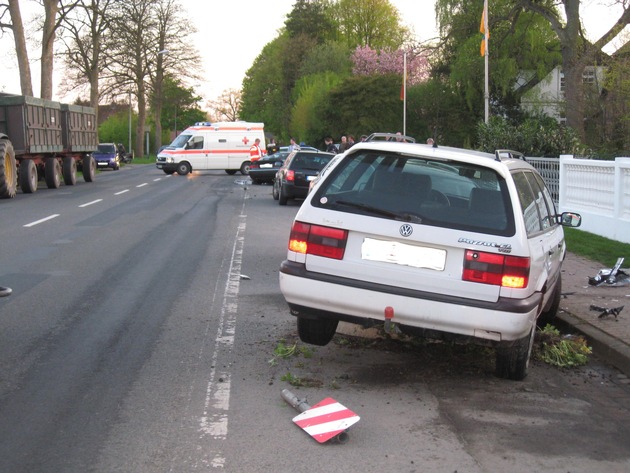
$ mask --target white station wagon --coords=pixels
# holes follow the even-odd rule
[[[368,327],[384,324],[387,329],[398,328],[404,333],[434,338],[471,341],[496,347],[496,376],[520,381],[526,376],[538,318],[550,321],[558,309],[561,294],[561,265],[566,252],[562,225],[580,226],[581,215],[567,212],[559,215],[540,174],[516,152],[503,150],[490,154],[467,150],[401,142],[380,141],[357,144],[327,167],[299,209],[291,230],[287,259],[280,265],[280,287],[293,315],[297,317],[299,337],[306,343],[324,345],[331,341],[340,320]]]

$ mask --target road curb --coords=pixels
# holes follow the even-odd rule
[[[587,338],[593,350],[594,354],[616,367],[626,375],[630,377],[630,346],[618,339],[608,334],[571,313],[564,310],[556,314],[559,319],[572,327]]]

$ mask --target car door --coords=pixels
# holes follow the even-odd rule
[[[561,263],[564,252],[564,242],[562,228],[556,223],[555,208],[542,179],[533,171],[519,171],[512,174],[519,196],[527,235],[531,261],[530,267],[531,271],[530,277],[535,285],[535,290],[542,291],[549,287],[554,287],[560,272]],[[550,297],[550,291],[546,291],[545,298]]]

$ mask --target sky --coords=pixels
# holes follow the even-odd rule
[[[203,58],[203,80],[190,85],[206,100],[216,99],[226,89],[240,89],[245,74],[265,45],[276,37],[296,0],[230,0],[226,1],[210,0],[179,0],[187,12],[186,18],[195,23],[197,32],[191,41]],[[437,29],[435,19],[434,0],[389,0],[399,11],[404,24],[414,32],[418,40],[422,41],[435,37]],[[10,33],[0,37],[0,61],[3,65],[3,72],[0,76],[0,92],[19,94],[20,90],[13,39]],[[620,16],[599,6],[603,0],[583,0],[581,10],[584,24],[591,40],[596,39]],[[32,0],[21,0],[20,4],[24,21],[43,9]],[[29,54],[32,60],[33,88],[36,96],[40,91],[39,62],[33,60],[40,52],[35,50]],[[54,100],[70,101],[74,98],[59,97],[56,92],[61,72],[58,65],[54,86],[55,92]]]

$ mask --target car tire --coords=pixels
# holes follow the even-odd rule
[[[283,186],[281,185],[277,187],[279,187],[278,200],[279,205],[285,206],[286,204],[287,206],[288,198],[286,195],[286,192],[283,191]]]
[[[178,163],[177,168],[176,170],[179,175],[185,176],[191,172],[191,167],[189,163],[185,162],[182,162]]]
[[[552,295],[550,304],[547,309],[542,312],[539,316],[537,322],[537,326],[543,328],[548,324],[552,324],[554,322],[559,309],[561,299],[562,285],[561,275],[559,275],[558,279],[555,286],[553,295]]]
[[[330,319],[311,319],[298,316],[297,319],[298,333],[300,340],[306,343],[319,346],[325,346],[331,341],[336,332],[338,324],[338,320]]]
[[[529,335],[521,339],[514,342],[510,345],[499,345],[496,349],[496,376],[500,378],[518,381],[522,380],[527,376],[529,363],[534,342],[536,327],[534,326],[531,330]]]
[[[274,182],[272,190],[272,196],[274,200],[278,200],[279,199],[279,195],[277,187],[277,186]]]
[[[249,173],[250,165],[251,165],[250,161],[247,161],[243,162],[240,168],[240,173],[243,175],[248,175]]]

